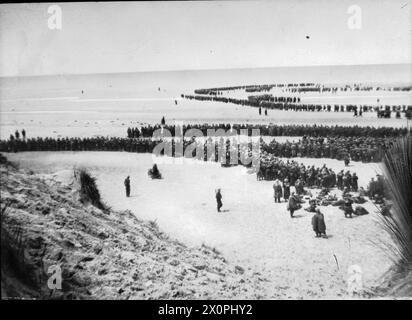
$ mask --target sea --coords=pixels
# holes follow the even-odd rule
[[[412,65],[393,65],[325,66],[260,68],[252,69],[200,70],[181,71],[141,72],[102,74],[58,75],[11,77],[0,77],[0,138],[4,139],[16,130],[24,128],[36,136],[66,136],[123,135],[125,126],[158,123],[163,115],[170,121],[183,121],[200,123],[221,122],[305,123],[354,124],[351,115],[333,115],[307,115],[303,113],[298,116],[273,111],[265,118],[261,118],[253,108],[210,102],[189,101],[181,99],[181,94],[193,94],[195,89],[203,88],[267,84],[307,83],[334,84],[348,84],[361,83],[367,85],[412,85]],[[380,93],[382,103],[412,104],[411,92]],[[357,94],[341,97],[330,103],[372,103],[380,97],[370,93]],[[374,115],[370,121],[371,126],[405,126],[407,121],[394,119],[384,122],[377,122]],[[310,96],[307,101],[325,101],[323,97]],[[359,120],[359,125],[369,125],[369,120],[365,118]]]

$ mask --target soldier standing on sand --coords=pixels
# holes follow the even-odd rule
[[[280,199],[282,194],[282,188],[281,183],[277,178],[273,186],[274,192],[274,197],[275,203],[280,203]]]
[[[221,212],[220,209],[221,208],[223,204],[222,203],[222,199],[221,190],[219,189],[217,189],[216,195],[217,207],[217,211],[220,212]]]
[[[316,209],[316,213],[315,214],[312,218],[312,223],[313,229],[316,234],[316,237],[321,237],[323,234],[325,238],[326,236],[326,227],[324,219],[324,215],[321,213],[319,209]]]
[[[353,173],[352,178],[352,190],[356,192],[358,191],[358,178],[356,174],[357,173]]]
[[[290,196],[290,184],[288,179],[286,178],[285,178],[283,186],[284,186],[284,193],[283,198],[284,196],[285,201],[288,201]]]
[[[344,176],[343,180],[343,184],[344,188],[348,188],[346,189],[351,190],[352,181],[352,177],[349,171],[347,171]]]
[[[293,192],[289,200],[287,208],[290,212],[290,217],[293,218],[294,211],[295,211],[301,208],[300,201],[299,197]]]
[[[337,175],[337,185],[338,189],[342,190],[343,184],[343,176],[344,174],[342,169]]]
[[[352,218],[353,209],[352,206],[353,201],[351,200],[349,196],[348,196],[344,198],[344,203],[343,207],[345,218],[350,217],[348,218]]]
[[[345,167],[346,166],[348,166],[350,162],[350,158],[349,155],[345,155],[344,160]]]
[[[124,183],[126,190],[126,197],[130,197],[130,176],[127,176],[127,177],[124,182]]]

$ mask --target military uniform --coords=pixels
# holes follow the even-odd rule
[[[124,183],[126,190],[126,197],[130,197],[130,180],[129,176],[125,179]]]

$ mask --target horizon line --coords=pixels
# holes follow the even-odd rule
[[[69,76],[77,76],[100,75],[129,74],[146,73],[155,73],[178,72],[185,72],[208,71],[219,71],[242,70],[271,69],[278,68],[292,68],[329,67],[337,67],[376,66],[395,66],[410,65],[412,69],[412,62],[410,63],[384,63],[378,64],[374,63],[366,64],[352,64],[330,65],[306,65],[284,66],[251,67],[229,68],[222,68],[200,69],[182,69],[160,70],[129,71],[111,72],[104,72],[82,73],[63,73],[51,74],[29,75],[0,76],[0,78],[6,79],[7,78],[31,78],[36,77]]]

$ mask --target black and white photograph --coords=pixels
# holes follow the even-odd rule
[[[269,300],[411,300],[412,292],[412,0],[296,0],[246,1],[151,1],[0,3],[0,136],[1,222],[1,300],[113,300],[210,301],[201,309],[164,304],[155,310],[156,315],[191,317],[197,313],[248,315],[257,311],[246,301]],[[212,300],[229,301],[214,305]]]

